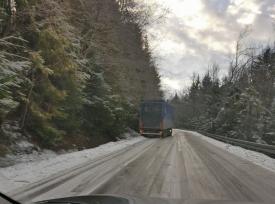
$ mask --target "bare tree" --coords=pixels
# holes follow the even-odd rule
[[[248,48],[244,48],[244,40],[247,38],[251,31],[251,29],[248,25],[244,30],[240,32],[239,36],[237,41],[236,41],[234,58],[231,63],[229,71],[229,81],[231,82],[236,81],[239,77],[242,71],[242,68],[245,67],[240,65],[243,65],[243,61],[242,61],[248,50]]]
[[[210,76],[213,82],[217,82],[219,79],[219,73],[220,69],[219,65],[215,62],[213,62],[209,67],[208,69],[209,71]]]

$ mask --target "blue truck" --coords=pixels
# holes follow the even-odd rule
[[[144,136],[157,136],[161,137],[172,136],[173,120],[173,108],[166,101],[162,100],[145,100],[140,104],[139,125],[140,134]]]

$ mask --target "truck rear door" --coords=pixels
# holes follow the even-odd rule
[[[144,128],[156,129],[160,129],[160,124],[162,120],[162,112],[163,110],[162,103],[143,103],[141,109],[141,120]]]

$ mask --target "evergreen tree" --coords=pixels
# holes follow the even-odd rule
[[[58,129],[53,123],[53,119],[60,117],[65,117],[64,113],[59,107],[60,104],[64,99],[66,95],[64,91],[59,90],[55,87],[49,77],[54,74],[54,71],[46,66],[44,61],[40,53],[35,52],[31,54],[31,60],[32,64],[30,73],[31,80],[31,84],[28,90],[27,99],[24,105],[21,123],[21,127],[32,133],[40,140],[42,144],[48,147],[57,145],[57,144],[62,138],[64,132]]]
[[[11,36],[0,39],[0,126],[7,114],[14,110],[18,106],[20,101],[24,96],[22,89],[23,84],[27,82],[27,78],[23,76],[25,72],[28,71],[30,64],[28,59],[23,57],[19,52],[25,49],[21,44],[25,42],[20,38]]]
[[[238,112],[236,116],[237,124],[234,128],[235,132],[236,131],[240,138],[251,141],[256,141],[262,138],[263,134],[264,122],[266,114],[266,111],[260,99],[259,98],[259,94],[255,89],[254,87],[248,87],[240,96],[240,100],[238,100],[235,104],[236,109],[237,107]]]

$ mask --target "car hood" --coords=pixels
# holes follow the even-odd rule
[[[264,203],[250,202],[239,201],[219,200],[189,200],[191,199],[184,200],[176,199],[156,198],[138,197],[134,196],[130,196],[110,195],[93,195],[89,196],[85,196],[69,197],[42,201],[37,202],[34,204],[262,204]],[[266,203],[264,204],[268,204],[270,203]]]

